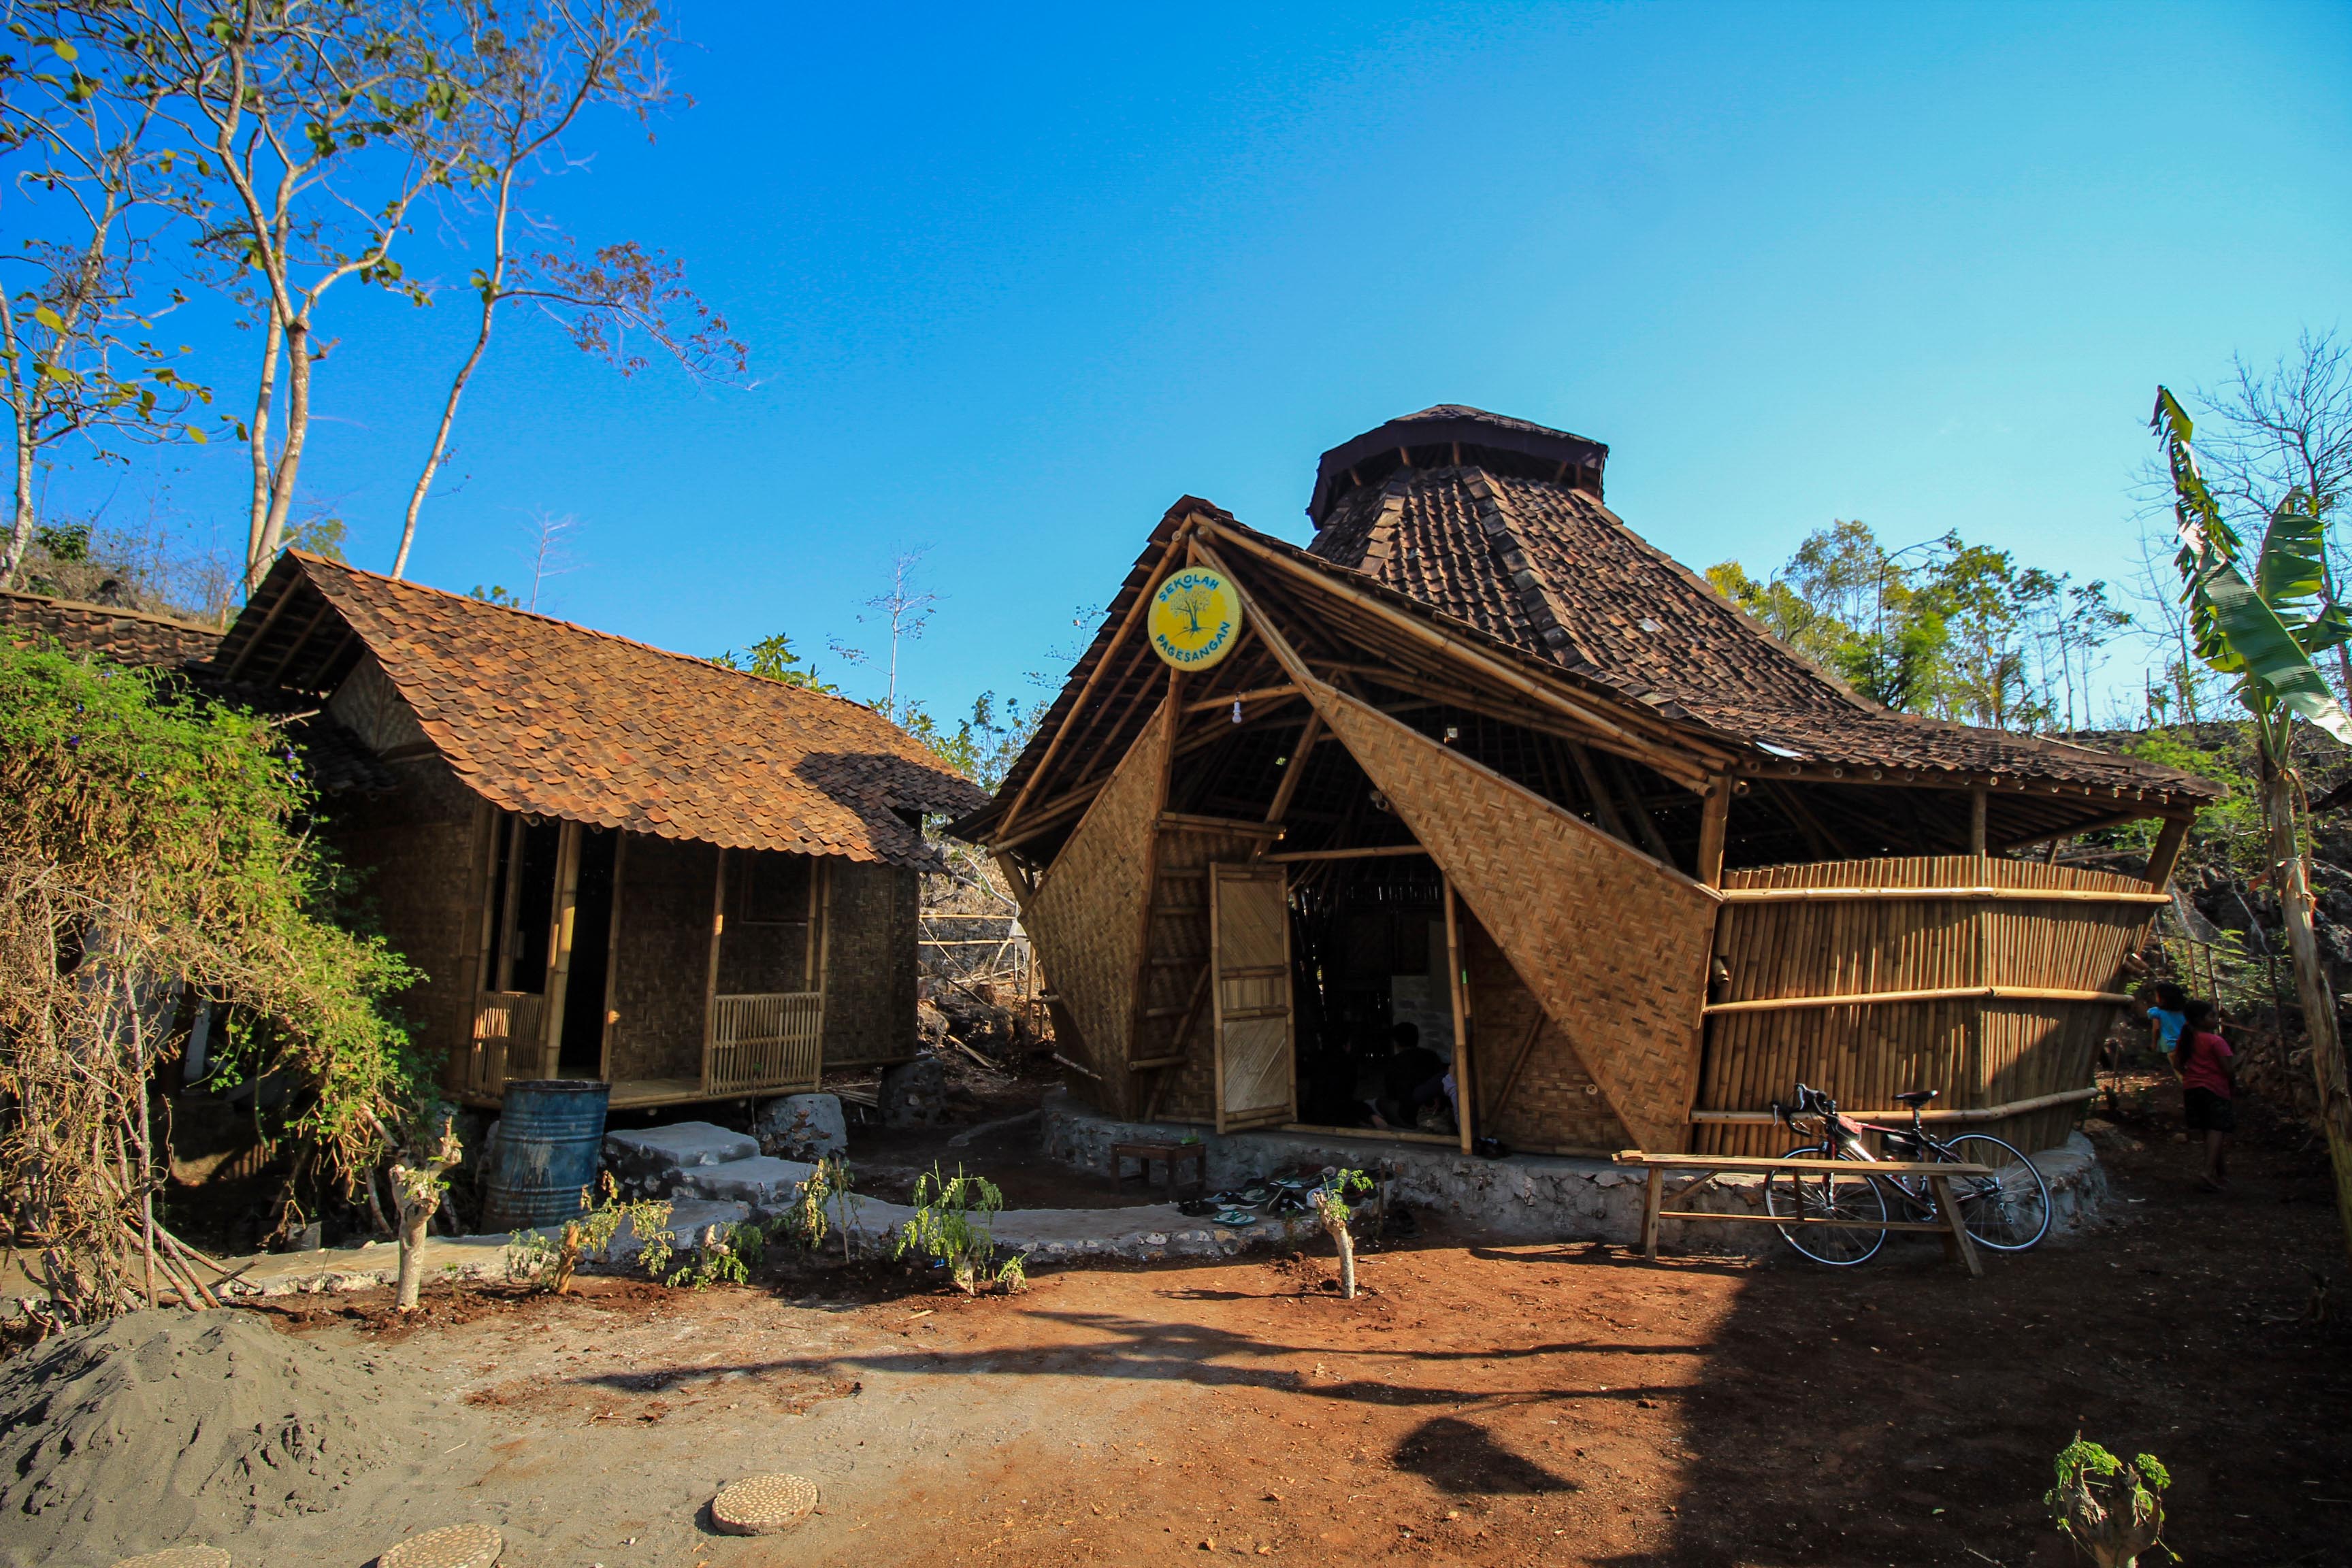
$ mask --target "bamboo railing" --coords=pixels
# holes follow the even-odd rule
[[[704,1063],[703,1089],[706,1094],[814,1091],[822,1078],[823,995],[822,992],[714,995],[711,1000],[711,1043]]]
[[[544,1042],[546,998],[539,993],[486,991],[478,994],[463,1089],[496,1099],[513,1071],[519,1068],[524,1076],[536,1076]]]

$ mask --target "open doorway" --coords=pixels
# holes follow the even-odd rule
[[[560,1077],[594,1079],[604,1076],[604,1047],[619,834],[585,827],[580,831],[571,955],[565,986],[557,1063]]]

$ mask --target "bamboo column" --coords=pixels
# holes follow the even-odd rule
[[[1448,974],[1454,1036],[1454,1074],[1455,1080],[1455,1107],[1461,1152],[1470,1153],[1474,1140],[1468,1042],[1468,1001],[1465,993],[1455,895],[1451,877],[1443,877]]]
[[[573,940],[582,826],[566,820],[560,827],[556,906],[551,931],[551,956],[547,977],[539,1077],[551,1079],[558,1075],[568,984]]]

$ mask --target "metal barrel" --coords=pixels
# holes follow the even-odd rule
[[[582,1214],[582,1190],[593,1183],[598,1171],[611,1086],[604,1081],[558,1079],[507,1083],[497,1145],[485,1184],[483,1230],[491,1234],[562,1223]]]

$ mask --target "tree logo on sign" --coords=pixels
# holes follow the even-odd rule
[[[1239,593],[1220,574],[1199,567],[1187,567],[1171,574],[1154,589],[1148,618],[1148,631],[1154,650],[1163,661],[1182,671],[1201,670],[1214,666],[1232,650],[1244,621]]]

